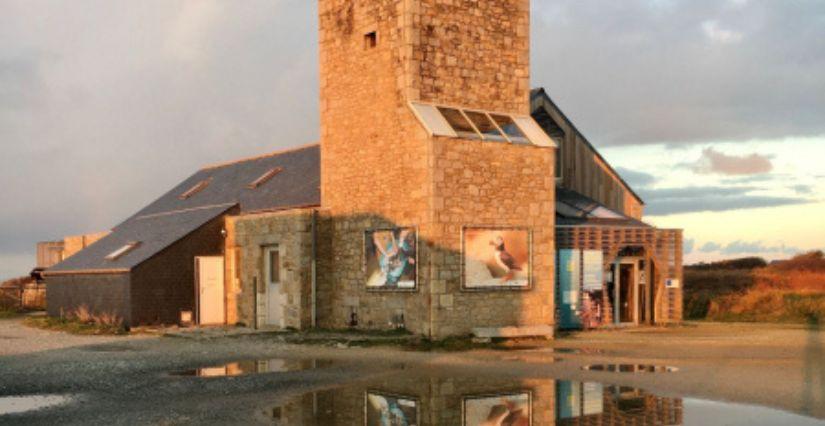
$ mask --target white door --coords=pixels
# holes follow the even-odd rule
[[[285,296],[282,291],[282,281],[281,252],[279,246],[274,246],[265,248],[265,270],[266,292],[266,324],[272,326],[283,328],[285,326],[284,321],[284,316]]]
[[[210,324],[225,324],[224,283],[224,259],[221,257],[196,257],[197,291],[199,319],[199,324],[203,325]]]

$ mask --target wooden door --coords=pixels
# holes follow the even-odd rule
[[[224,277],[224,259],[221,257],[195,257],[196,267],[198,317],[200,325],[213,325],[225,323]]]

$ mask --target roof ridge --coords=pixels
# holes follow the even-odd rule
[[[318,146],[320,146],[320,142],[315,142],[306,144],[288,148],[256,156],[247,157],[235,160],[224,162],[211,164],[204,166],[200,169],[202,171],[215,169],[251,161],[277,156]]]
[[[191,208],[168,211],[138,216],[133,219],[140,220],[172,215],[186,213],[194,211],[206,210],[219,208],[223,207],[227,208],[239,204],[236,202],[228,202],[230,203],[217,204],[202,206],[195,207]]]

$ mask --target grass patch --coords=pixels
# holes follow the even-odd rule
[[[19,311],[15,309],[1,308],[0,309],[0,319],[4,319],[15,318],[23,314]]]
[[[23,323],[28,326],[41,329],[66,332],[71,334],[82,335],[123,335],[129,333],[122,324],[103,324],[92,322],[83,322],[77,319],[72,318],[54,317],[44,317],[28,317],[24,319]]]

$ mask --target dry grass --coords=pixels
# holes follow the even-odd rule
[[[62,315],[59,317],[29,317],[24,320],[24,324],[37,328],[60,331],[64,331],[72,334],[95,335],[118,335],[128,333],[121,318],[114,314],[108,313],[94,314],[87,306],[82,305],[67,315]]]
[[[695,319],[704,318],[721,321],[800,322],[825,322],[825,257],[822,252],[813,252],[797,256],[790,260],[765,267],[749,270],[716,270],[705,268],[701,270],[687,270],[685,275],[686,283],[686,317]]]

